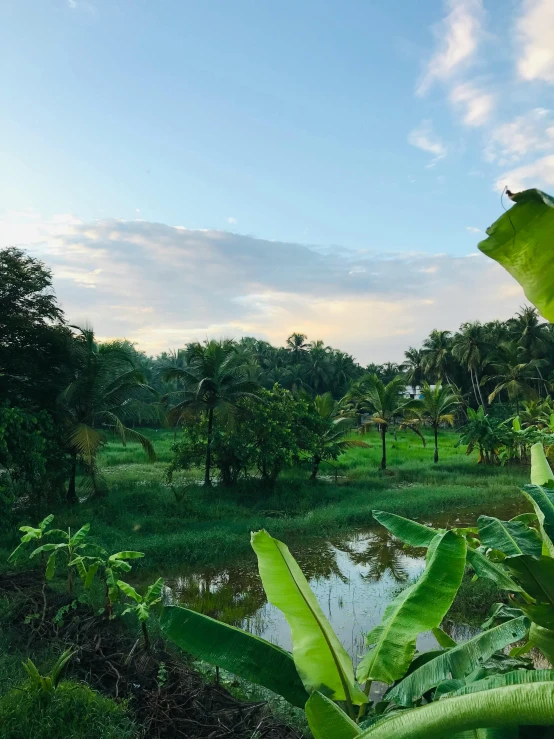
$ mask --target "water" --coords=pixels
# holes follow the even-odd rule
[[[405,586],[420,575],[424,568],[425,550],[405,546],[380,525],[323,540],[312,540],[306,544],[292,544],[290,548],[307,578],[326,616],[355,664],[364,650],[365,635],[380,622],[387,603]],[[235,563],[227,568],[209,568],[166,575],[166,583],[172,590],[172,601],[245,629],[288,650],[291,646],[289,626],[280,611],[267,602],[255,565]],[[518,501],[507,505],[442,514],[421,522],[439,528],[473,525],[480,514],[495,515],[505,520],[521,512],[522,504]],[[446,629],[456,641],[464,641],[476,632],[463,625],[447,622]],[[420,652],[434,648],[438,645],[431,633],[419,636],[417,647]]]

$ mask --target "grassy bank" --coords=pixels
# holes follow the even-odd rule
[[[158,462],[148,465],[138,445],[131,444],[124,448],[116,442],[108,445],[101,455],[101,465],[109,483],[110,492],[107,498],[87,501],[72,509],[60,506],[56,511],[56,526],[79,526],[90,520],[93,538],[111,551],[137,549],[146,553],[148,566],[154,569],[172,565],[207,565],[223,563],[238,557],[252,557],[249,541],[250,530],[265,528],[275,536],[290,542],[302,538],[334,534],[344,529],[364,527],[372,523],[371,509],[383,509],[430,522],[437,521],[442,511],[467,516],[478,505],[480,509],[512,503],[525,511],[526,505],[518,490],[528,479],[528,471],[520,468],[489,468],[476,464],[476,457],[466,457],[464,448],[456,448],[457,435],[451,431],[441,433],[441,461],[434,466],[431,438],[425,450],[414,434],[398,432],[397,442],[389,435],[389,471],[379,471],[380,442],[375,431],[365,437],[372,448],[350,450],[333,466],[322,464],[322,478],[314,484],[308,480],[309,467],[284,474],[272,493],[253,480],[229,490],[215,486],[208,490],[197,484],[182,485],[202,477],[200,470],[176,481],[176,490],[186,493],[179,502],[165,480],[165,472],[171,457],[172,432],[150,430],[158,455]],[[37,521],[44,511],[21,512],[21,522]],[[16,539],[5,538],[0,556],[3,561]]]

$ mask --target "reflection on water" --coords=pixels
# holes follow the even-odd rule
[[[302,545],[291,545],[291,550],[306,576],[326,616],[355,663],[364,650],[364,638],[368,631],[380,622],[386,605],[403,586],[419,576],[424,568],[424,550],[405,546],[380,526]],[[211,569],[166,576],[166,584],[172,588],[174,601],[215,618],[240,627],[290,650],[291,646],[289,627],[280,611],[268,604],[255,566],[237,564],[225,569]],[[507,519],[522,511],[522,503],[494,509],[490,507],[440,516],[422,522],[437,527],[473,525],[481,512]],[[463,625],[448,624],[447,629],[454,639],[463,641],[471,636],[470,630]],[[432,634],[422,634],[418,640],[418,650],[423,651],[438,646]]]

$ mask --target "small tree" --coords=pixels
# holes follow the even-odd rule
[[[424,422],[428,423],[432,427],[434,435],[434,463],[439,462],[438,435],[438,431],[441,424],[447,424],[451,426],[454,424],[454,414],[450,411],[460,404],[459,396],[448,386],[444,386],[439,382],[433,388],[427,383],[423,384],[421,390],[421,398],[417,401],[417,406],[413,406],[416,412]]]
[[[335,460],[349,448],[360,447],[370,448],[368,444],[361,440],[344,438],[352,430],[353,418],[346,416],[338,416],[338,402],[333,399],[330,392],[316,396],[313,402],[313,406],[318,417],[319,422],[315,431],[314,452],[312,459],[312,468],[311,479],[316,480],[321,462],[325,460]]]
[[[162,578],[158,578],[153,584],[148,587],[144,596],[142,596],[130,585],[124,581],[118,580],[117,585],[126,595],[132,599],[135,603],[124,610],[122,615],[131,612],[136,614],[141,625],[144,639],[145,647],[150,650],[150,641],[147,626],[147,622],[150,615],[150,609],[161,601],[164,582]]]

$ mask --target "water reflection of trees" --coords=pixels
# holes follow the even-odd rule
[[[372,532],[369,538],[364,537],[361,541],[343,541],[335,542],[335,546],[346,553],[354,564],[367,567],[367,572],[361,575],[362,579],[371,582],[378,582],[388,573],[397,583],[404,583],[408,580],[409,576],[405,561],[405,557],[421,558],[423,550],[405,545],[392,535],[383,527],[379,527]]]

